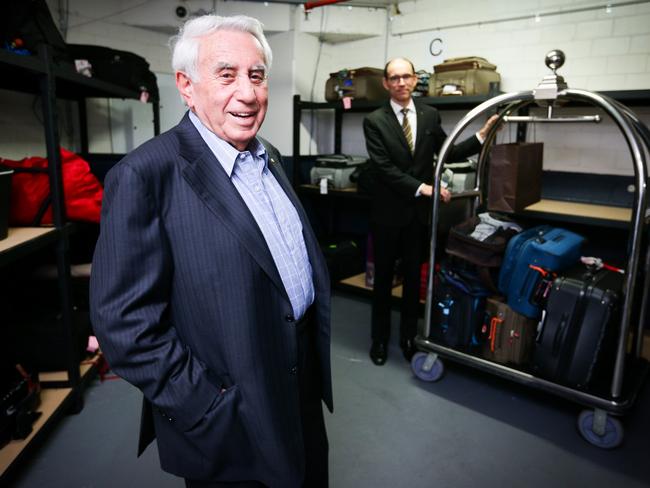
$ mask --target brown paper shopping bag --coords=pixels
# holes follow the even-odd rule
[[[519,142],[517,143],[495,144],[491,149],[489,167],[488,194],[488,210],[512,213],[520,211],[541,199],[542,172],[543,160],[543,142]]]

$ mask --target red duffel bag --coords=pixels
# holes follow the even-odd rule
[[[12,179],[10,214],[10,225],[26,225],[35,226],[53,224],[49,180],[47,169],[48,163],[46,158],[38,157],[31,157],[16,161],[0,158],[0,163],[15,170]],[[68,220],[98,223],[100,219],[101,202],[103,195],[103,186],[91,171],[88,163],[75,153],[61,147],[61,159],[66,215]]]

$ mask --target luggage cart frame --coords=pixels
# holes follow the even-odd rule
[[[444,369],[441,357],[556,395],[593,409],[582,412],[578,419],[578,428],[587,441],[601,448],[614,448],[622,441],[623,429],[619,421],[607,414],[621,415],[632,406],[648,370],[648,362],[642,359],[643,329],[648,309],[648,297],[650,293],[650,249],[646,251],[643,290],[641,295],[635,294],[640,263],[642,239],[648,223],[646,185],[648,180],[646,154],[650,149],[650,131],[629,108],[608,97],[594,92],[568,88],[561,77],[554,72],[563,63],[564,54],[553,50],[547,57],[547,65],[553,69],[553,75],[545,77],[536,90],[516,92],[499,95],[474,108],[458,123],[443,145],[435,165],[432,204],[432,226],[427,290],[424,321],[415,340],[417,346],[423,351],[415,355],[411,367],[418,378],[434,382],[442,376]],[[457,194],[453,198],[469,198],[472,216],[483,199],[483,179],[488,151],[495,139],[498,125],[503,122],[526,123],[553,123],[600,122],[600,116],[566,117],[553,117],[554,108],[567,101],[585,103],[602,109],[614,120],[624,137],[634,163],[635,194],[629,231],[626,270],[622,293],[622,314],[616,342],[615,363],[609,395],[600,395],[566,386],[531,374],[438,344],[430,340],[440,200],[441,177],[444,165],[454,143],[463,130],[482,115],[499,110],[499,123],[495,124],[487,136],[479,157],[475,189]],[[547,117],[515,116],[511,115],[534,103],[547,109]],[[639,322],[635,328],[630,329],[634,302],[640,295],[641,299]],[[634,334],[630,356],[626,352],[630,330]],[[558,52],[561,59],[557,62]]]

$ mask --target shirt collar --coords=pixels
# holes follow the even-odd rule
[[[200,134],[229,177],[231,178],[235,163],[240,155],[247,151],[252,155],[263,160],[264,164],[263,169],[266,169],[268,164],[268,158],[266,150],[262,143],[256,137],[250,142],[246,151],[239,151],[227,142],[218,136],[203,124],[199,117],[191,110],[189,112],[189,118]]]
[[[401,116],[403,107],[402,106],[391,99],[390,100],[390,105],[396,116]],[[411,99],[410,97],[409,104],[405,107],[408,108],[410,112],[415,113],[415,106],[414,102],[412,98]]]

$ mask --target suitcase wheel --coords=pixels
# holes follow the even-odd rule
[[[439,380],[444,373],[444,365],[441,359],[438,358],[431,353],[418,352],[413,357],[411,361],[411,368],[416,377],[421,380],[429,382],[434,382]]]
[[[592,410],[584,410],[579,414],[577,425],[580,433],[586,441],[597,447],[604,449],[612,449],[618,447],[623,441],[624,430],[622,424],[619,420],[608,415],[603,412],[597,414]],[[594,420],[597,415],[601,415],[600,426],[594,424]]]

